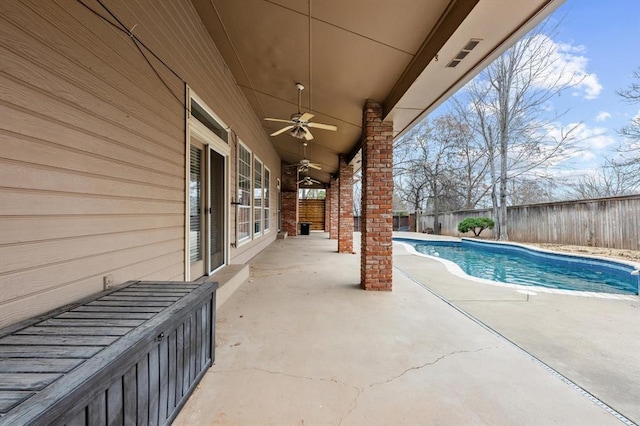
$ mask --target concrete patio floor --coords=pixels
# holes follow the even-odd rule
[[[452,275],[437,261],[408,254],[401,246],[394,246],[394,292],[366,292],[359,289],[359,255],[336,253],[337,243],[324,233],[278,240],[251,261],[251,277],[218,309],[216,361],[173,424],[182,425],[314,425],[486,424],[523,425],[571,424],[592,425],[622,424],[619,419],[542,366],[539,362],[498,334],[476,322],[431,292],[450,293],[451,303],[472,314],[637,423],[640,417],[638,403],[640,370],[638,328],[638,300],[616,301],[557,295],[532,296],[527,303],[526,296],[512,289],[482,285]],[[588,319],[599,325],[573,333],[572,329]],[[569,328],[559,327],[553,322],[566,315]]]

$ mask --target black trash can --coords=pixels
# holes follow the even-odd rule
[[[303,235],[310,235],[310,229],[311,223],[307,222],[300,222],[300,234]]]

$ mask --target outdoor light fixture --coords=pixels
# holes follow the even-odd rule
[[[455,68],[481,41],[480,39],[470,39],[466,44],[456,55],[446,66],[450,68]]]

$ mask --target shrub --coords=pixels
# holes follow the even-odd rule
[[[485,217],[468,217],[458,224],[458,232],[464,233],[472,231],[477,238],[480,234],[484,229],[493,229],[495,224],[491,218]]]

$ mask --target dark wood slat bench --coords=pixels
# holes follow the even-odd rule
[[[214,362],[215,330],[216,283],[132,282],[0,331],[0,425],[38,425],[169,424],[175,417],[207,369]]]

